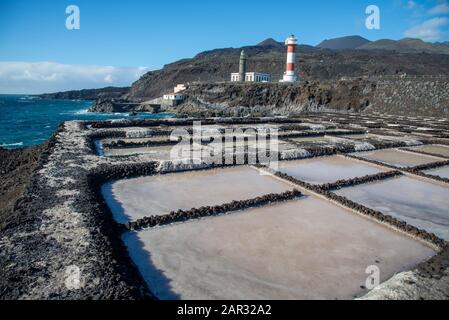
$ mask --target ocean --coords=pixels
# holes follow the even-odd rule
[[[100,120],[130,118],[146,118],[155,119],[172,117],[172,114],[162,113],[158,114],[142,113],[132,116],[127,114],[93,113],[86,112],[93,102],[80,100],[50,100],[40,99],[34,96],[18,95],[0,95],[0,147],[9,149],[41,144],[50,137],[61,122],[71,120]]]

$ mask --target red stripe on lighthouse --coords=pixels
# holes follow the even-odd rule
[[[293,45],[288,45],[288,53],[294,53],[295,51],[295,46]]]
[[[287,68],[286,66],[287,70],[288,71],[294,71],[294,63],[287,63]]]

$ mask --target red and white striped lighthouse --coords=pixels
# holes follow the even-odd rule
[[[297,44],[297,38],[293,35],[292,35],[286,39],[285,44],[288,48],[287,52],[287,56],[286,71],[281,82],[293,82],[297,81],[297,77],[295,74],[295,67],[296,55],[295,51]]]

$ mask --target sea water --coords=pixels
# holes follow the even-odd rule
[[[130,118],[146,118],[153,119],[164,118],[173,116],[172,114],[162,113],[158,114],[142,113],[138,113],[135,117],[125,113],[91,113],[87,111],[92,104],[92,101],[78,100],[53,100],[41,99],[35,96],[17,95],[0,95],[0,147],[10,149],[33,145],[42,143],[50,137],[61,122],[72,120],[100,120]]]

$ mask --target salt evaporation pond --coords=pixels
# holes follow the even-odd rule
[[[170,152],[173,146],[170,145],[166,146],[161,146],[143,147],[121,148],[107,148],[103,150],[105,156],[113,157],[114,156],[123,156],[143,154],[149,155],[156,160],[170,160]]]
[[[429,170],[423,171],[427,174],[433,175],[436,176],[440,176],[438,177],[449,179],[449,166],[445,166],[443,167]]]
[[[317,158],[303,160],[293,161],[279,162],[279,171],[300,180],[313,184],[332,183],[344,179],[350,179],[363,176],[376,174],[385,171],[376,166],[364,163],[363,162],[339,156],[333,156],[329,157]]]
[[[303,142],[322,143],[330,143],[334,140],[333,139],[332,137],[322,136],[317,136],[313,137],[308,137],[292,138],[288,139],[294,142],[300,143]]]
[[[418,151],[425,152],[445,157],[449,157],[449,148],[448,146],[440,145],[422,145],[424,146],[420,146],[412,148],[411,149]]]
[[[176,146],[174,145],[166,145],[162,146],[135,147],[115,148],[107,148],[103,149],[103,155],[108,157],[121,156],[143,155],[147,155],[150,159],[155,160],[173,160],[188,159],[192,159],[195,155],[192,147],[190,150],[185,147],[179,147],[176,152],[172,152]],[[196,150],[202,150],[202,152],[206,152],[208,149],[205,147],[195,146]]]
[[[179,209],[187,210],[204,206],[220,205],[237,200],[245,200],[272,193],[281,193],[293,189],[292,185],[268,175],[261,175],[259,171],[251,167],[245,166],[201,171],[195,171],[152,176],[121,180],[103,185],[102,189],[103,195],[113,214],[116,221],[123,223],[152,215],[163,215]]]
[[[122,141],[130,143],[140,143],[155,142],[159,142],[163,141],[170,140],[170,136],[153,136],[155,137],[139,138],[112,138],[104,139],[103,138],[102,143],[110,143],[115,142]]]
[[[361,287],[365,285],[367,276],[365,272],[368,266],[376,265],[381,269],[380,281],[385,281],[398,272],[409,270],[419,263],[428,259],[435,254],[434,250],[418,241],[348,211],[327,201],[310,196],[301,199],[264,207],[254,208],[224,216],[203,219],[125,234],[123,238],[131,256],[151,291],[160,299],[351,299],[364,293]]]
[[[445,187],[441,185],[427,182],[417,179],[406,177],[398,177],[379,182],[345,188],[335,192],[339,195],[344,196],[351,200],[388,215],[390,215],[411,225],[435,234],[444,240],[449,240],[449,188]]]
[[[365,140],[372,137],[372,135],[366,134],[355,134],[353,135],[346,135],[334,136],[340,138],[354,140]]]
[[[403,168],[404,167],[412,167],[416,166],[435,162],[442,161],[441,159],[434,157],[422,155],[414,154],[410,152],[401,151],[394,149],[387,149],[383,150],[380,150],[358,153],[353,154],[360,157],[365,159],[372,160],[380,162],[397,167]]]

